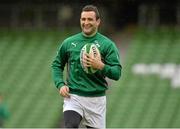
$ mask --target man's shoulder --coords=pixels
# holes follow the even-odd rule
[[[64,42],[69,42],[80,39],[81,37],[81,33],[77,33],[77,34],[72,35],[65,39]]]
[[[111,44],[113,43],[114,45],[114,41],[111,41],[113,40],[108,37],[100,33],[98,33],[98,38],[99,38],[104,42]]]

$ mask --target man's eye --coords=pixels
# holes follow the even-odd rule
[[[93,19],[92,18],[88,18],[88,21],[93,21]]]

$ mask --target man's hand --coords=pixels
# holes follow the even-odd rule
[[[59,91],[60,95],[64,97],[70,98],[69,91],[69,87],[65,85],[61,87]]]
[[[85,65],[85,67],[91,67],[95,69],[102,70],[103,69],[105,64],[100,60],[102,59],[96,58],[95,58],[86,53],[85,52],[85,56],[83,62]]]

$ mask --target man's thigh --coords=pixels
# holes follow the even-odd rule
[[[70,110],[68,110],[64,112],[64,124],[65,128],[78,128],[82,119],[82,116],[78,113],[76,111]]]

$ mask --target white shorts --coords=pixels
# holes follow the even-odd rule
[[[74,94],[70,94],[70,98],[64,98],[63,112],[68,110],[72,110],[78,112],[82,117],[83,118],[81,124],[85,126],[89,126],[95,128],[106,128],[106,96],[96,97],[87,97],[79,96]]]

